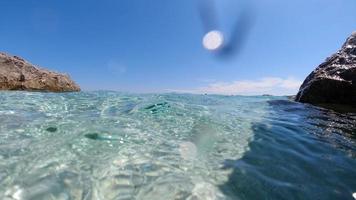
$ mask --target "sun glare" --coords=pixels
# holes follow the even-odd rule
[[[209,32],[208,32],[204,37],[202,42],[205,49],[213,51],[219,49],[222,45],[224,41],[224,39],[223,35],[220,31],[214,30]]]

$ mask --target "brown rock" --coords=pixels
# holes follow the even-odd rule
[[[69,75],[58,73],[44,69],[38,67],[33,65],[25,60],[17,56],[11,56],[7,54],[0,52],[0,90],[19,90],[38,91],[59,92],[63,92],[80,91],[80,87],[70,79]]]

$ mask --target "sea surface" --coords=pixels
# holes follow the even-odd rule
[[[105,91],[93,92],[65,93],[15,92],[0,92],[0,200],[124,200],[133,199],[163,200],[272,199],[352,199],[356,190],[356,114],[341,114],[328,110],[290,101],[285,97],[261,96],[230,96],[175,94],[133,94]]]

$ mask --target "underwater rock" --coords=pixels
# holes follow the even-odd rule
[[[11,56],[7,54],[0,52],[0,90],[17,90],[38,91],[63,92],[80,91],[80,87],[73,81],[72,81],[68,75],[62,74],[37,67],[23,59],[17,56]]]
[[[351,36],[348,38],[339,51],[328,58],[313,71],[305,80],[301,86],[299,91],[296,97],[296,101],[318,105],[325,104],[339,104],[356,106],[356,32],[353,32]]]
[[[99,139],[99,134],[97,133],[87,133],[89,134],[85,134],[84,137],[86,137],[86,138],[95,140]]]
[[[89,139],[96,140],[106,140],[113,141],[118,140],[121,144],[123,141],[124,140],[120,137],[114,136],[109,134],[103,133],[88,133],[83,136]]]
[[[163,109],[168,108],[170,107],[168,103],[166,102],[162,102],[164,103],[159,103],[147,106],[148,107],[145,107],[146,110],[150,110],[150,112],[154,114],[161,110],[165,110]]]
[[[48,127],[46,130],[46,131],[51,132],[56,132],[57,130],[57,128],[55,127]]]

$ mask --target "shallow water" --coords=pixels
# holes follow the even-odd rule
[[[118,199],[188,199],[192,200],[235,199],[353,199],[352,193],[356,192],[356,116],[351,114],[341,114],[290,101],[283,97],[256,97],[166,94],[137,95],[113,92],[87,92],[58,94],[46,93],[12,92],[0,92],[0,199],[24,199],[28,200],[67,199],[103,200]]]

